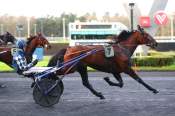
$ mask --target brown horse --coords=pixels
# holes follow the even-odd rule
[[[50,48],[51,46],[47,39],[43,36],[40,34],[35,35],[37,36],[31,36],[28,38],[27,39],[27,45],[25,49],[26,57],[26,58],[29,63],[32,59],[32,55],[35,49],[39,46],[46,47],[46,48]],[[0,61],[3,62],[9,66],[12,67],[12,58],[13,60],[11,52],[11,48],[0,48]]]
[[[88,66],[103,72],[112,73],[115,78],[119,83],[115,83],[111,81],[108,77],[104,78],[107,83],[112,86],[124,87],[123,86],[123,81],[120,74],[122,72],[127,74],[140,83],[149,90],[153,92],[154,93],[158,93],[158,91],[147,84],[138,76],[132,68],[131,65],[131,57],[138,45],[142,45],[144,44],[149,46],[153,48],[157,45],[157,43],[153,38],[152,36],[147,33],[139,26],[138,25],[138,30],[135,30],[131,32],[124,31],[118,36],[116,41],[120,41],[122,43],[120,44],[115,44],[115,43],[111,45],[113,47],[115,56],[110,58],[106,58],[104,54],[104,50],[103,46],[99,45],[89,46],[80,46],[70,47],[66,49],[63,49],[56,54],[56,55],[52,57],[48,65],[49,66],[57,65],[56,64],[58,59],[65,62],[70,60],[75,57],[80,55],[81,54],[94,49],[101,50],[96,53],[91,55],[90,55],[83,59],[79,61],[79,63],[72,69],[67,73],[74,73],[72,72],[77,71],[80,73],[82,80],[83,85],[89,89],[93,94],[102,99],[104,99],[104,97],[101,92],[97,92],[92,86],[89,82],[88,78],[87,67]],[[57,72],[58,76],[64,74],[69,67],[67,67]]]

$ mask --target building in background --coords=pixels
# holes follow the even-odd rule
[[[69,23],[69,37],[70,41],[69,44],[70,46],[81,45],[104,45],[105,43],[111,41],[108,39],[107,38],[114,35],[118,35],[122,30],[128,30],[128,28],[123,24],[119,22],[76,22],[72,23]]]

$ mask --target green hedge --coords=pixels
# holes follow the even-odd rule
[[[173,55],[167,56],[161,55],[163,56],[150,56],[140,57],[136,57],[132,58],[132,63],[133,65],[142,66],[157,66],[155,67],[159,66],[157,67],[162,66],[167,66],[173,64],[175,61],[175,57]]]

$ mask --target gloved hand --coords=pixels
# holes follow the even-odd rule
[[[33,61],[33,65],[36,65],[38,63],[38,59],[36,59]]]

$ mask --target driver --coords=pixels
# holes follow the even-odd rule
[[[14,49],[13,47],[12,53],[13,57],[13,61],[12,64],[15,69],[16,70],[18,74],[23,74],[23,71],[25,71],[36,65],[38,61],[37,59],[32,62],[28,64],[27,63],[25,56],[25,53],[26,41],[22,39],[20,39],[16,41],[16,45]]]

